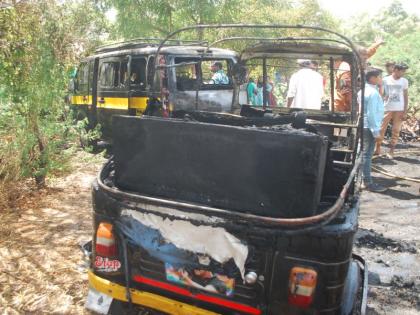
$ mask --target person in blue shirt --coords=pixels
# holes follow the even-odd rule
[[[376,183],[373,183],[371,175],[371,163],[375,147],[376,139],[380,137],[381,126],[384,115],[384,104],[379,92],[378,86],[381,82],[381,75],[382,71],[379,69],[373,68],[366,71],[366,81],[364,99],[364,114],[363,145],[363,184],[365,189],[374,192],[382,192],[386,190],[386,188]],[[359,91],[358,96],[359,104],[361,99],[361,91]]]
[[[261,77],[259,77],[257,83],[257,94],[255,98],[256,102],[256,106],[263,106],[263,92],[264,94],[263,87],[263,78]],[[269,77],[267,77],[267,81],[266,86],[267,97],[265,106],[269,105],[270,92],[271,94],[273,87],[273,86],[268,83],[269,81]]]
[[[213,75],[210,81],[210,83],[215,84],[219,84],[225,85],[229,84],[229,79],[225,72],[224,72],[222,63],[218,61],[217,61],[213,63],[211,67],[211,71],[213,72]]]
[[[255,83],[253,78],[249,78],[249,81],[247,85],[247,90],[248,104],[254,105],[255,107],[256,103],[256,97],[258,93],[257,85]]]

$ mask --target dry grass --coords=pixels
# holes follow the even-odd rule
[[[36,191],[26,192],[17,199],[15,209],[8,208],[0,212],[0,314],[82,314],[86,312],[83,307],[87,289],[87,282],[86,265],[79,247],[80,242],[90,239],[91,235],[91,208],[90,185],[96,175],[98,169],[102,163],[102,159],[90,160],[86,161],[87,153],[79,152],[75,158],[73,164],[75,170],[69,175],[49,181],[47,189]]]

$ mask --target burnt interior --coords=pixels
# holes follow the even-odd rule
[[[320,213],[333,204],[347,179],[350,169],[347,164],[337,165],[333,162],[339,158],[345,164],[346,154],[331,149],[343,145],[333,132],[334,126],[312,124],[309,117],[318,118],[303,111],[295,111],[287,114],[273,113],[268,110],[254,109],[245,106],[241,115],[195,111],[178,111],[169,119],[150,117],[115,117],[113,122],[114,140],[115,184],[118,188],[152,196],[222,208],[227,210],[244,212],[273,217],[303,217]],[[336,115],[337,124],[343,119],[342,115]]]
[[[146,111],[150,117],[113,117],[113,143],[116,187],[142,194],[264,216],[292,218],[310,216],[324,211],[337,199],[354,165],[357,150],[358,128],[356,98],[352,98],[351,111],[344,113],[334,113],[334,81],[335,61],[349,62],[352,75],[351,88],[356,91],[355,57],[347,48],[319,45],[288,43],[265,43],[252,46],[243,51],[236,65],[229,70],[233,78],[237,77],[236,73],[247,65],[253,71],[262,70],[262,104],[252,106],[241,103],[241,87],[246,81],[234,81],[230,110],[222,109],[216,93],[211,94],[211,102],[197,106],[200,93],[202,71],[201,62],[207,61],[205,54],[195,57],[192,64],[188,58],[175,58],[176,67],[172,67],[158,73],[167,80],[169,71],[178,71],[180,80],[185,77],[190,83],[196,81],[195,110],[190,95],[185,100],[188,106],[180,106],[181,93],[171,95],[149,100],[148,108],[156,106],[162,110],[155,113]],[[279,67],[289,75],[295,70],[297,58],[310,58],[321,63],[323,68],[318,71],[329,71],[329,100],[317,110],[311,109],[269,108],[266,103],[268,98],[268,67]],[[317,107],[315,99],[313,104],[308,104],[309,108]],[[168,87],[175,82],[169,80]]]
[[[300,109],[291,109],[286,112],[281,112],[273,113],[273,110],[269,108],[256,108],[249,105],[241,105],[240,115],[235,115],[201,111],[180,111],[174,112],[173,117],[187,120],[214,124],[247,127],[257,127],[273,129],[285,127],[303,130],[316,134],[328,137],[328,146],[323,183],[323,187],[318,212],[322,212],[326,205],[331,205],[338,196],[349,175],[351,163],[353,153],[345,149],[349,144],[349,138],[356,137],[351,132],[351,128],[346,124],[350,119],[350,113],[314,112],[309,113]],[[341,125],[345,126],[346,136],[342,137],[334,134],[334,129]],[[320,125],[307,123],[308,120],[317,121],[323,123]],[[344,163],[334,163],[335,160]]]

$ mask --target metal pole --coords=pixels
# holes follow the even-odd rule
[[[266,90],[267,82],[267,69],[266,58],[263,58],[263,109],[267,108],[266,107],[267,101],[267,88]]]
[[[334,61],[332,57],[330,57],[330,86],[331,92],[330,90],[331,111],[334,112],[334,88],[335,90],[334,85]]]

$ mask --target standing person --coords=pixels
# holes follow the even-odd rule
[[[393,159],[396,144],[397,144],[402,123],[406,118],[408,107],[408,80],[403,77],[408,67],[406,64],[395,64],[392,75],[388,76],[383,79],[385,107],[385,114],[382,125],[380,136],[376,143],[376,147],[375,154],[379,155],[382,143],[388,124],[392,119],[392,134],[389,153],[387,154],[388,158]]]
[[[322,75],[312,69],[313,65],[311,60],[305,60],[299,59],[298,63],[301,69],[296,72],[291,76],[287,96],[287,107],[307,109],[321,109],[321,101],[324,94],[323,85],[323,79]]]
[[[255,107],[256,103],[256,97],[258,92],[257,87],[255,83],[253,78],[249,78],[249,81],[247,86],[247,90],[248,104],[254,105]]]
[[[386,188],[376,183],[373,183],[371,176],[371,163],[373,154],[375,147],[375,140],[380,137],[381,124],[384,116],[384,106],[382,98],[379,93],[378,88],[381,78],[381,70],[377,69],[369,69],[366,73],[366,81],[364,97],[364,112],[363,145],[363,183],[365,188],[373,192],[382,192],[386,190]],[[359,91],[358,96],[359,103],[361,103],[361,91]]]
[[[334,107],[335,111],[343,112],[347,112],[351,111],[352,98],[351,87],[351,72],[350,66],[347,62],[340,60],[336,60],[335,67],[337,70],[335,82],[334,101]],[[377,38],[374,44],[368,48],[360,47],[358,48],[358,52],[362,62],[362,66],[366,66],[367,59],[373,56],[376,52],[379,47],[385,43],[381,38]]]

